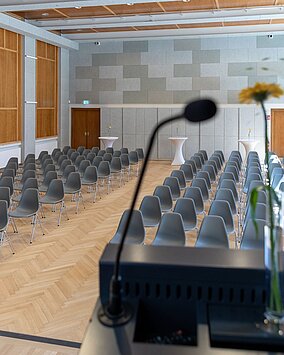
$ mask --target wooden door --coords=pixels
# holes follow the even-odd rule
[[[283,157],[284,155],[284,109],[272,109],[271,112],[271,150],[276,153],[279,157]]]
[[[100,148],[100,142],[98,138],[100,135],[100,109],[88,109],[87,112],[87,133],[86,148],[90,149],[95,146]]]
[[[72,148],[78,149],[78,146],[86,146],[87,126],[87,112],[83,109],[79,109],[75,108],[77,109],[72,109],[72,125],[71,144]]]

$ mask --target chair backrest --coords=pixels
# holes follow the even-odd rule
[[[76,168],[77,169],[78,169],[82,161],[85,160],[85,157],[81,155],[79,155],[76,159],[74,163],[74,164]]]
[[[183,164],[179,167],[181,168],[179,169],[183,171],[185,176],[186,182],[192,181],[194,176],[193,175],[193,171],[191,165],[187,164]]]
[[[239,182],[239,173],[236,167],[232,166],[226,166],[224,172],[226,172],[233,173],[236,182]]]
[[[103,159],[102,156],[97,156],[93,159],[92,164],[92,165],[97,167],[97,169],[100,163],[101,163]]]
[[[18,158],[19,157],[12,157],[8,160],[7,165],[10,163],[12,163],[16,164],[16,170],[17,170],[19,165]]]
[[[221,160],[219,155],[218,154],[216,155],[213,154],[210,158],[209,160],[212,161],[214,161],[216,164],[218,171],[221,170],[222,166]]]
[[[113,147],[108,147],[104,150],[106,150],[106,153],[108,153],[112,155],[113,155],[114,151]]]
[[[48,151],[44,150],[39,153],[38,160],[40,160],[41,161],[44,155],[48,154]]]
[[[121,154],[120,159],[121,159],[122,167],[125,168],[129,167],[130,165],[129,158],[128,154]]]
[[[14,191],[13,182],[13,178],[9,176],[5,177],[2,177],[0,180],[0,188],[1,186],[6,187],[8,187],[10,190],[10,196],[12,196]]]
[[[58,161],[61,155],[62,157],[63,153],[64,152],[59,151],[57,152],[56,152],[55,156],[53,158],[54,162],[57,163],[58,163]]]
[[[194,187],[199,187],[201,191],[202,195],[204,201],[207,201],[209,198],[209,192],[206,181],[204,178],[195,178],[192,182],[191,186]]]
[[[122,153],[121,152],[120,150],[115,150],[113,154],[113,157],[120,157]]]
[[[233,216],[234,215],[237,213],[237,209],[236,204],[234,197],[234,196],[231,190],[226,188],[219,188],[216,192],[215,196],[215,200],[223,200],[227,201],[230,205]]]
[[[266,224],[266,221],[264,220],[259,219],[255,219],[255,223],[257,224],[257,231],[256,231],[254,223],[252,219],[249,219],[244,229],[241,241],[241,245],[240,248],[243,249],[263,249],[264,247],[264,228]]]
[[[23,184],[26,180],[26,179],[30,178],[34,178],[36,177],[36,173],[35,170],[25,170],[22,176],[21,181]]]
[[[53,159],[57,153],[62,151],[59,149],[61,148],[54,148],[51,155],[52,157]]]
[[[35,163],[36,161],[36,159],[34,157],[30,158],[32,157],[28,158],[26,157],[25,161],[24,162],[24,166],[30,163]]]
[[[122,167],[121,158],[119,157],[113,157],[110,164],[111,169],[118,170],[116,171],[121,171]]]
[[[8,224],[8,205],[6,200],[0,200],[0,231],[1,231],[5,230]]]
[[[138,158],[139,160],[143,160],[144,158],[144,152],[143,148],[136,148],[137,154],[138,154]]]
[[[248,175],[247,176],[243,189],[243,192],[246,193],[248,192],[250,185],[251,181],[262,181],[262,179],[261,175],[253,173]]]
[[[145,236],[145,229],[143,223],[143,219],[141,211],[137,210],[133,210],[132,215],[129,226],[126,233],[125,243],[128,244],[142,244],[144,240]],[[119,223],[117,230],[114,236],[110,242],[111,243],[120,243],[130,211],[126,210],[127,211],[124,211]]]
[[[7,203],[8,209],[10,206],[10,188],[8,187],[1,186],[0,189],[0,200],[5,200]],[[1,217],[1,212],[0,214],[0,219]]]
[[[197,216],[196,212],[195,203],[193,199],[189,198],[178,198],[176,202],[173,212],[179,213],[182,217],[183,222],[184,226],[184,230],[192,229],[196,227],[197,223]],[[187,227],[190,225],[190,228]]]
[[[209,160],[208,159],[208,155],[206,150],[199,150],[199,154],[200,152],[203,156],[205,161]]]
[[[100,149],[98,148],[100,147],[92,147],[91,152],[96,154],[97,155]]]
[[[223,164],[225,161],[225,159],[224,154],[222,150],[216,150],[215,149],[214,154],[218,154],[221,158]]]
[[[24,171],[27,170],[36,170],[36,164],[34,163],[27,163],[29,164],[25,164],[24,167]],[[49,163],[53,164],[52,163],[54,162],[50,159],[46,159],[48,160],[45,160],[45,165],[47,165]]]
[[[171,177],[176,177],[178,180],[180,188],[183,189],[186,187],[186,180],[184,171],[180,169],[181,170],[173,170],[171,173]]]
[[[198,247],[224,248],[229,248],[229,243],[225,224],[223,218],[219,216],[214,216],[205,216],[200,227],[197,239],[195,246]]]
[[[237,156],[233,157],[235,156],[231,157],[229,160],[230,162],[234,162],[238,165],[239,169],[240,171],[241,169],[241,167],[242,163],[239,157]]]
[[[151,218],[151,222],[155,225],[157,225],[160,221],[162,214],[160,200],[158,196],[146,195],[141,202],[139,209],[141,211],[143,218],[144,224],[145,226],[145,221]]]
[[[81,183],[80,174],[77,172],[71,172],[68,176],[66,181],[65,186],[75,191],[79,191],[81,188]]]
[[[173,205],[173,200],[170,187],[165,185],[156,186],[153,195],[159,197],[162,211],[170,211]]]
[[[58,178],[57,173],[56,171],[48,171],[44,177],[43,184],[47,186],[49,186],[50,182],[54,179],[57,179]]]
[[[44,154],[41,160],[41,164],[43,165],[45,161],[45,160],[50,159],[52,160],[52,158],[50,154]]]
[[[18,168],[18,164],[17,163],[13,161],[9,161],[5,167],[4,170],[7,169],[13,169],[15,172],[15,174]]]
[[[128,148],[124,147],[120,149],[122,155],[123,154],[128,154],[129,152],[128,153]]]
[[[91,161],[90,162],[91,164],[96,155],[96,154],[91,152],[87,154],[86,159],[87,160]]]
[[[224,200],[214,200],[211,204],[208,214],[209,215],[219,216],[223,218],[226,227],[227,233],[230,233],[234,231],[234,222],[232,213],[229,202]]]
[[[47,190],[46,195],[46,196],[54,198],[58,200],[63,200],[64,196],[64,186],[62,180],[58,179],[53,179],[50,183]]]
[[[98,175],[109,176],[110,174],[110,163],[107,161],[101,161],[98,168]]]
[[[281,182],[280,186],[279,187],[279,192],[280,190],[283,194],[284,190],[284,182]]]
[[[184,246],[186,241],[185,233],[184,231],[182,218],[179,213],[170,212],[172,213],[166,213],[163,215],[153,242],[152,245],[180,246]]]
[[[237,182],[233,173],[229,172],[223,172],[220,176],[218,184],[220,187],[220,185],[222,181],[222,180],[226,179],[229,180],[233,180],[235,184]]]
[[[19,207],[23,210],[26,210],[27,214],[36,214],[39,208],[39,199],[38,190],[34,188],[27,188],[29,189],[24,190],[18,206]]]
[[[38,182],[36,178],[27,178],[24,183],[23,185],[22,192],[29,188],[39,189],[38,188]]]
[[[76,171],[75,166],[73,165],[68,165],[64,168],[63,175],[62,174],[63,178],[67,179],[70,174],[71,173]]]
[[[202,168],[201,171],[204,171],[208,173],[210,178],[210,182],[215,182],[216,180],[216,173],[214,167],[211,165],[207,165],[209,164],[205,163]]]
[[[62,163],[60,169],[60,171],[64,172],[65,168],[70,165],[72,165],[72,163],[70,159],[65,159]]]
[[[264,186],[264,185],[263,181],[257,180],[252,180],[249,185],[249,187],[247,193],[248,194],[250,194],[253,189],[260,186]]]
[[[191,166],[194,176],[197,172],[197,167],[195,161],[191,159],[187,160],[185,160],[185,164],[187,164]]]
[[[173,200],[174,200],[180,197],[180,187],[178,178],[174,177],[166,177],[164,180],[163,185],[169,186],[169,187],[171,190],[171,192]]]
[[[98,167],[90,165],[92,166],[88,166],[85,171],[83,176],[83,180],[85,180],[89,182],[90,183],[96,183],[97,181],[97,168]]]
[[[130,151],[129,154],[129,158],[130,164],[137,164],[139,161],[138,155],[137,151]]]
[[[194,153],[194,157],[195,156],[199,157],[201,161],[201,164],[202,166],[205,162],[205,160],[202,153],[198,152],[199,153]]]
[[[284,169],[280,168],[281,167],[278,167],[274,168],[272,172],[270,177],[272,182],[273,180],[273,179],[275,175],[280,175],[278,174],[283,175],[284,175]]]
[[[229,161],[226,163],[226,167],[232,166],[236,168],[239,175],[240,172],[240,169],[238,164],[234,161]]]
[[[260,203],[256,203],[255,210],[254,218],[257,219],[266,220],[266,204]],[[243,226],[245,227],[248,222],[252,217],[252,213],[251,206],[248,206],[247,212],[245,216]]]
[[[272,180],[271,181],[271,185],[273,189],[274,187],[274,190],[282,179],[284,175],[282,173],[280,174],[275,174]]]
[[[196,174],[196,178],[201,178],[205,179],[207,186],[208,189],[211,189],[210,175],[209,174],[207,171],[200,171]]]
[[[106,151],[102,149],[103,150],[99,150],[97,154],[97,156],[99,156],[103,157],[103,156],[106,152]]]
[[[62,166],[60,165],[64,162],[63,161],[68,159],[67,155],[61,155],[58,160],[57,164],[60,168]]]
[[[79,157],[80,156],[79,152],[76,151],[72,153],[70,157],[71,162],[74,164],[75,164],[75,162],[78,156]]]
[[[84,146],[80,146],[77,148],[77,151],[81,156],[85,148]]]
[[[67,152],[67,156],[69,160],[73,152],[76,152],[76,150],[72,148],[70,148]]]
[[[78,170],[80,174],[84,174],[85,171],[87,167],[91,165],[89,160],[82,160],[79,166]]]
[[[245,176],[249,176],[248,175],[253,173],[258,174],[261,176],[262,176],[262,173],[260,168],[256,166],[251,166],[253,167],[249,167],[246,169]]]
[[[43,175],[44,174],[45,175],[50,171],[55,171],[56,169],[55,170],[55,165],[53,164],[48,164],[44,169]]]
[[[211,160],[208,160],[206,163],[207,166],[212,166],[214,170],[216,177],[218,174],[218,170],[216,162]]]
[[[91,149],[84,149],[82,155],[84,155],[86,158],[87,156],[91,151]]]
[[[197,169],[198,170],[200,170],[202,167],[202,162],[200,157],[198,156],[193,156],[189,159],[192,160],[195,162]]]
[[[183,197],[188,198],[190,198],[194,200],[196,210],[197,214],[203,213],[204,211],[204,203],[201,190],[199,187],[194,187],[190,186],[185,189],[185,192]]]
[[[220,184],[219,187],[220,188],[225,188],[231,190],[233,194],[235,201],[237,202],[239,201],[239,197],[236,185],[234,181],[233,180],[223,179]]]
[[[67,155],[67,153],[71,147],[69,146],[64,146],[62,150],[63,155]]]
[[[110,163],[112,159],[112,154],[110,153],[105,153],[103,156],[103,160],[106,161],[108,161]]]
[[[12,177],[13,181],[15,177],[15,175],[16,173],[14,169],[5,168],[2,173],[1,178],[6,177]]]

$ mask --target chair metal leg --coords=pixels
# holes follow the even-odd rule
[[[8,235],[6,230],[3,231],[3,232],[5,236],[5,240],[6,239],[8,243],[10,248],[13,255],[15,254],[14,248],[13,247],[9,236]]]
[[[43,228],[42,223],[38,215],[38,214],[37,212],[35,219],[35,224],[37,224],[37,222],[40,226],[42,233],[42,235],[45,235]]]
[[[95,185],[93,187],[94,196],[93,203],[95,202],[97,193],[97,183],[95,183]]]
[[[78,196],[79,194],[79,200],[80,198],[83,204],[83,208],[85,209],[85,205],[83,196],[81,191],[80,190]]]
[[[32,232],[31,235],[30,244],[32,244],[34,236],[36,223],[36,216],[35,214],[32,218],[32,226],[33,224],[32,228]]]
[[[10,217],[9,219],[11,222],[12,228],[13,226],[13,231],[14,233],[18,233],[18,232],[15,220],[14,219]]]

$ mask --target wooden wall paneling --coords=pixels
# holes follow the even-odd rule
[[[17,127],[17,109],[10,109],[8,110],[0,110],[0,117],[1,127],[3,127],[6,129],[1,129],[0,138],[0,143],[14,142],[18,140],[18,134],[17,129],[14,128]]]
[[[17,95],[18,95],[17,99],[18,103],[17,118],[17,127],[18,137],[17,141],[22,139],[22,99],[23,101],[22,94],[23,83],[22,74],[22,40],[23,40],[22,36],[18,35],[17,42],[18,55],[17,58],[17,73],[18,77],[17,84]]]
[[[11,49],[9,50],[17,51],[18,45],[18,34],[15,33],[7,30],[5,30],[5,45],[6,49]]]
[[[283,157],[284,157],[284,144],[283,140],[284,124],[284,109],[272,109],[271,112],[271,150],[275,152],[278,156]]]
[[[0,47],[4,48],[4,38],[5,32],[4,34],[4,29],[1,29],[0,27]]]
[[[1,79],[0,92],[0,108],[17,108],[17,79],[18,81],[17,74],[17,52],[8,51],[4,49],[0,49],[0,75]]]

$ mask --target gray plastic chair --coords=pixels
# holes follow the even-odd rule
[[[91,149],[84,149],[82,155],[86,158],[89,153],[91,152]]]
[[[82,160],[79,166],[78,171],[81,177],[83,177],[84,174],[87,167],[91,165],[91,164],[89,160]]]
[[[229,202],[224,200],[214,200],[211,205],[208,214],[209,215],[219,216],[222,217],[225,223],[227,234],[234,234],[235,238],[235,245],[237,248],[238,238],[238,233],[235,228],[234,223],[233,215],[230,206]]]
[[[260,168],[255,166],[251,167],[250,167],[246,169],[245,176],[246,177],[250,174],[254,173],[256,174],[260,174],[258,175],[262,176],[262,173]]]
[[[233,166],[226,166],[224,170],[225,173],[233,173],[236,182],[239,182],[239,174],[237,168]]]
[[[206,180],[203,178],[195,178],[192,182],[191,186],[200,188],[202,195],[203,200],[206,201],[210,201],[209,191],[207,185]]]
[[[119,182],[119,187],[121,187],[123,173],[122,169],[121,158],[119,157],[113,157],[111,161],[110,166],[111,178],[118,176]]]
[[[197,170],[198,172],[202,167],[202,162],[199,156],[193,156],[189,159],[192,160],[195,162]]]
[[[280,190],[283,194],[284,190],[284,182],[281,182],[280,186],[279,187],[279,192]]]
[[[196,156],[200,158],[202,166],[203,166],[203,165],[205,162],[205,160],[202,153],[198,152],[199,153],[194,153],[194,156]]]
[[[93,202],[95,202],[97,193],[97,179],[98,181],[97,172],[97,167],[95,166],[88,166],[85,171],[83,176],[81,180],[81,184],[87,186],[88,186],[88,190],[89,192],[93,192],[94,194]]]
[[[39,192],[46,192],[50,183],[53,179],[57,179],[58,177],[57,172],[53,171],[49,171],[45,176],[43,181],[41,185],[39,187]]]
[[[148,195],[144,197],[139,208],[142,214],[144,227],[156,227],[160,222],[162,214],[160,200],[158,196],[154,196]]]
[[[186,187],[186,180],[184,171],[180,169],[181,170],[174,170],[172,171],[170,176],[172,177],[176,177],[177,178],[179,182],[180,190],[184,190]]]
[[[63,161],[68,159],[67,155],[61,155],[58,160],[58,161],[56,165],[56,169],[60,169],[61,165],[62,165]]]
[[[230,160],[226,163],[226,167],[224,168],[231,167],[235,167],[237,171],[237,172],[239,176],[241,169],[240,171],[239,165],[234,161],[230,161]]]
[[[166,177],[164,180],[163,185],[169,186],[169,187],[171,191],[172,197],[174,201],[180,197],[181,192],[178,178],[174,177]]]
[[[196,175],[197,171],[197,167],[195,161],[191,159],[187,160],[185,160],[185,164],[186,164],[190,165],[192,169],[193,175]]]
[[[252,173],[253,174],[249,174],[246,179],[244,184],[243,191],[244,194],[247,194],[250,186],[251,181],[255,181],[259,180],[257,181],[262,181],[262,177],[258,174]]]
[[[224,221],[222,217],[218,216],[214,216],[205,216],[200,227],[195,247],[216,248],[224,248],[229,249],[229,242]]]
[[[103,156],[103,160],[106,161],[108,161],[110,163],[112,159],[112,154],[110,153],[105,153]]]
[[[205,215],[204,202],[202,197],[202,193],[200,188],[198,187],[194,187],[190,186],[185,189],[184,198],[190,198],[194,200],[196,212],[198,215],[201,214]]]
[[[53,161],[55,156],[55,155],[60,152],[61,152],[60,148],[54,148],[51,154]]]
[[[185,246],[186,240],[182,218],[180,214],[171,212],[173,213],[166,213],[162,216],[154,241],[153,239],[152,245],[175,246]]]
[[[223,165],[225,160],[223,158],[222,154],[215,151],[211,156],[212,157],[218,157],[220,161],[221,165],[222,168]]]
[[[236,182],[237,184],[235,177],[233,173],[229,172],[223,172],[220,176],[218,184],[219,187],[221,183],[224,179],[230,180],[233,180],[235,184]]]
[[[75,152],[72,153],[70,157],[70,159],[73,165],[74,163],[75,165],[75,162],[78,156],[79,158],[80,154],[79,153],[75,151]]]
[[[125,244],[141,244],[144,242],[145,236],[145,229],[143,223],[143,219],[141,211],[137,210],[133,210],[132,216],[130,222],[127,232],[125,240]],[[120,242],[121,238],[124,231],[127,219],[129,214],[129,210],[125,210],[127,211],[124,211],[119,223],[116,233],[110,241],[110,243],[115,244],[121,243]]]
[[[252,190],[255,188],[260,186],[264,186],[264,185],[263,181],[257,180],[252,180],[249,185],[249,189],[248,190],[247,195],[250,195]]]
[[[39,153],[38,159],[37,157],[36,161],[37,163],[41,163],[42,159],[45,155],[48,155],[48,151],[44,151],[46,150],[42,151]]]
[[[16,175],[18,167],[18,164],[14,161],[10,161],[10,163],[9,161],[3,170],[9,169],[13,169],[15,171],[15,175]]]
[[[70,173],[75,172],[76,170],[74,165],[67,165],[64,170],[63,174],[61,178],[62,178],[63,182],[66,182]]]
[[[12,196],[14,192],[14,188],[13,181],[12,177],[2,177],[4,178],[0,179],[0,187],[8,187],[10,191],[10,196]]]
[[[71,194],[74,199],[76,203],[76,213],[78,213],[79,209],[79,203],[81,198],[82,201],[84,206],[84,204],[83,197],[81,191],[81,183],[80,174],[77,172],[71,172],[68,177],[66,182],[64,185],[64,193],[67,194]]]
[[[129,157],[130,167],[131,167],[135,168],[136,166],[136,176],[138,176],[139,168],[139,160],[137,151],[130,151],[129,153]]]
[[[38,215],[39,207],[39,200],[38,191],[37,189],[29,188],[24,191],[21,199],[18,206],[17,205],[16,209],[9,212],[9,216],[13,222],[14,228],[15,226],[15,231],[18,232],[16,226],[15,219],[20,218],[32,218],[32,230],[30,242],[31,243],[33,242],[36,225],[37,224],[39,224],[41,228],[43,236],[45,234],[44,233],[40,219]]]
[[[122,153],[121,152],[120,150],[115,150],[113,154],[113,157],[120,157]]]
[[[180,170],[183,171],[185,176],[186,182],[190,182],[192,181],[194,177],[193,175],[193,171],[191,165],[187,164],[183,164],[180,166]]]
[[[267,221],[266,220],[266,204],[260,203],[256,203],[255,214],[255,219],[259,219]],[[250,204],[247,210],[247,212],[244,219],[243,225],[243,229],[245,229],[246,225],[248,222],[252,217],[251,208]]]
[[[12,177],[13,181],[14,181],[16,174],[15,170],[13,169],[5,168],[2,173],[1,178],[2,179],[4,177]]]
[[[63,152],[59,151],[57,152],[56,152],[55,156],[53,158],[54,163],[57,164],[60,157],[61,156],[63,155]]]
[[[80,146],[77,148],[77,152],[81,155],[82,155],[85,148],[85,146]]]
[[[230,205],[231,210],[233,215],[237,215],[237,208],[233,193],[232,192],[230,189],[224,188],[219,188],[216,192],[215,196],[215,200],[223,200],[227,201]]]
[[[214,170],[215,174],[216,178],[218,174],[218,170],[217,165],[215,161],[208,160],[206,163],[206,166],[212,166]]]
[[[207,172],[209,175],[210,181],[211,183],[215,183],[216,181],[217,176],[214,168],[212,165],[207,165],[207,163],[205,163],[202,168],[201,171]]]
[[[231,162],[235,162],[238,166],[239,170],[241,170],[242,166],[242,162],[240,158],[236,156],[234,157],[232,157],[228,160]]]
[[[136,149],[138,156],[139,161],[143,161],[144,159],[144,152],[143,148],[136,148]]]
[[[92,162],[92,165],[97,167],[98,168],[103,159],[102,156],[96,156]]]
[[[197,224],[197,217],[194,200],[190,198],[179,198],[176,202],[173,212],[179,213],[181,215],[183,222],[184,230],[187,231],[194,230],[198,231]]]
[[[65,159],[62,163],[60,169],[58,171],[58,176],[62,176],[66,167],[72,165],[72,163],[70,159]]]
[[[74,165],[77,171],[78,171],[79,167],[81,163],[81,162],[85,160],[85,157],[81,155],[77,157],[74,163]]]
[[[211,183],[209,173],[206,171],[201,171],[203,170],[199,171],[196,175],[196,178],[201,178],[205,180],[207,185],[208,190],[212,193],[211,187]]]
[[[120,158],[121,160],[123,175],[126,174],[127,176],[127,181],[129,181],[130,173],[130,165],[129,158],[128,154],[121,154]]]
[[[11,200],[10,192],[10,188],[8,187],[1,186],[0,189],[0,200],[3,200],[7,202],[7,206],[9,209]],[[0,217],[1,219],[1,215]]]
[[[106,151],[102,149],[98,151],[97,156],[99,156],[103,157],[106,152]]]
[[[21,179],[19,183],[14,184],[14,190],[22,190],[23,185],[25,181],[29,178],[36,178],[36,172],[33,170],[26,170],[23,174]]]
[[[171,211],[173,204],[173,200],[170,187],[165,185],[161,185],[156,187],[153,194],[153,195],[159,197],[160,201],[161,207],[162,212],[167,212]]]
[[[221,158],[222,162],[223,165],[225,161],[225,159],[224,154],[222,150],[216,150],[215,149],[214,154],[219,154]]]
[[[258,234],[256,231],[255,226],[252,219],[249,219],[244,229],[240,248],[243,249],[263,249],[264,247],[264,228],[266,224],[265,220],[258,219],[254,220],[258,227]]]
[[[111,182],[111,176],[110,165],[108,161],[101,161],[98,168],[97,173],[98,171],[98,181],[102,182],[101,183],[101,185],[104,189],[104,185],[107,184],[107,193],[109,193]]]
[[[8,205],[6,200],[2,200],[1,198],[0,203],[0,243],[1,247],[3,245],[5,241],[7,241],[13,255],[14,254],[15,254],[12,244],[8,235],[7,234],[7,229],[9,221],[8,214]]]
[[[217,164],[216,165],[219,172],[222,168],[222,165],[220,156],[218,155],[214,155],[214,154],[210,157],[209,161],[213,161]]]
[[[104,150],[106,150],[106,153],[113,155],[114,151],[113,147],[108,147]]]
[[[199,154],[200,152],[203,156],[205,161],[209,160],[208,159],[208,155],[206,151],[207,150],[199,150]]]
[[[128,154],[129,152],[128,153],[128,148],[124,147],[120,149],[122,155],[123,154]]]
[[[67,145],[68,146],[64,146],[62,149],[62,151],[63,155],[67,155],[67,153],[71,147]]]
[[[100,149],[98,148],[100,147],[92,147],[91,152],[96,154],[97,155]]]
[[[96,155],[96,154],[91,152],[87,154],[89,155],[86,156],[86,160],[87,160],[91,161],[89,162],[92,163]]]
[[[219,188],[225,188],[231,190],[233,194],[236,203],[240,202],[239,201],[239,197],[236,185],[234,181],[232,180],[225,179],[221,181]]]
[[[15,196],[14,194],[12,197],[12,201],[14,202],[18,202],[20,201],[25,190],[29,188],[38,189],[38,182],[36,178],[27,178],[24,183],[22,188],[21,193]]]
[[[67,220],[69,219],[67,213],[66,207],[64,203],[64,188],[62,180],[58,179],[53,179],[50,183],[48,189],[46,193],[43,197],[41,197],[39,201],[41,208],[42,214],[43,212],[43,205],[52,205],[53,209],[58,204],[60,204],[60,209],[57,224],[60,225],[61,218],[63,211],[65,211]]]

